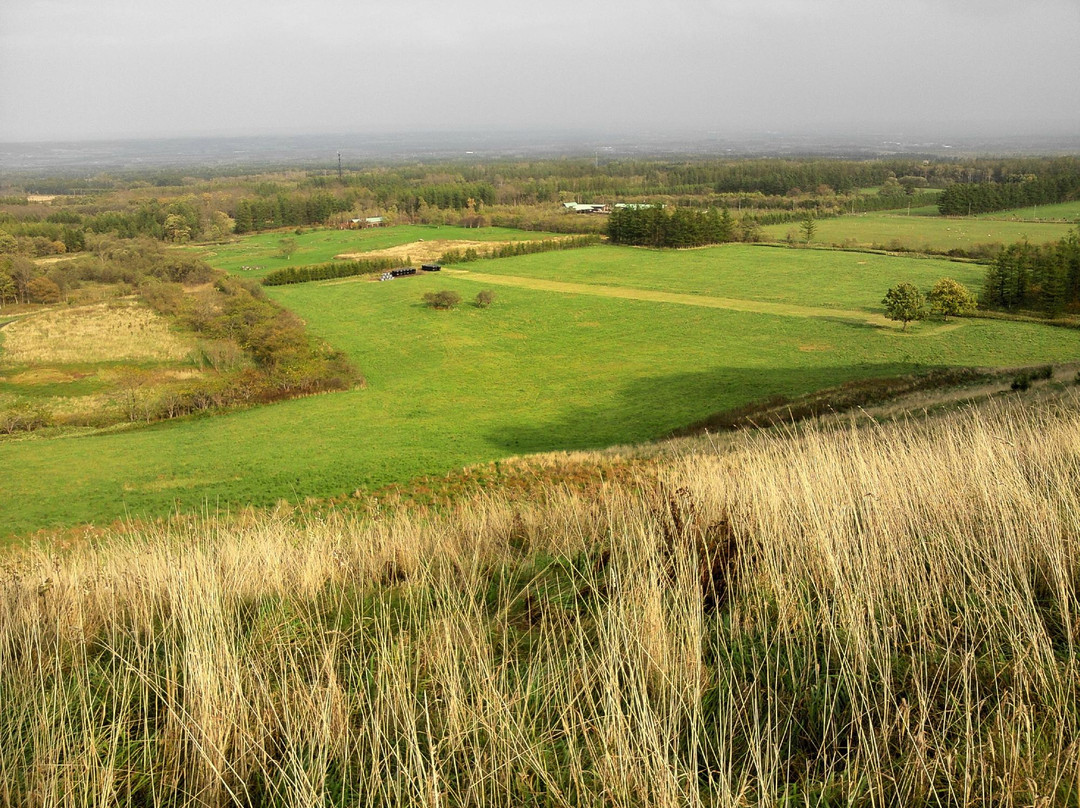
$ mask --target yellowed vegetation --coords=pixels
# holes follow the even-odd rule
[[[11,365],[58,363],[88,363],[109,361],[182,360],[192,351],[192,344],[173,333],[164,319],[144,306],[126,301],[69,308],[53,308],[20,319],[5,327],[0,362]]]
[[[447,240],[419,241],[384,249],[353,253],[344,253],[334,257],[338,259],[352,260],[383,257],[397,259],[403,262],[408,259],[415,263],[420,262],[427,263],[437,261],[442,255],[451,250],[459,250],[474,249],[481,253],[486,252],[501,245],[502,242],[462,240]]]
[[[995,404],[926,422],[747,437],[724,451],[700,441],[631,484],[611,484],[590,498],[556,490],[527,503],[493,491],[442,517],[405,512],[361,522],[338,514],[296,520],[290,513],[252,514],[226,522],[195,520],[96,541],[58,557],[50,548],[8,555],[0,592],[0,794],[7,805],[49,804],[569,806],[930,805],[1075,805],[1080,788],[1080,400],[1035,409]]]

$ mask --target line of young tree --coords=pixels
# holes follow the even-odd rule
[[[381,272],[401,266],[402,261],[390,258],[371,258],[349,261],[337,261],[305,266],[287,267],[270,272],[262,278],[261,283],[265,286],[277,286],[357,276]]]
[[[943,215],[964,215],[984,213],[1043,204],[1054,204],[1070,201],[1080,197],[1080,172],[1073,174],[1065,174],[1040,178],[1030,175],[1015,178],[1005,182],[987,182],[974,184],[958,183],[948,186],[941,194],[938,200],[938,210]]]
[[[350,211],[355,202],[355,197],[348,195],[341,197],[327,193],[306,194],[302,193],[280,193],[268,198],[253,197],[240,199],[237,203],[233,217],[235,221],[235,233],[240,234],[284,227],[320,225],[328,222],[333,214]]]
[[[756,239],[756,222],[746,219],[737,221],[726,207],[719,211],[714,208],[706,211],[680,207],[670,210],[655,206],[617,208],[609,215],[607,233],[611,243],[659,248],[674,247],[690,247],[744,240]]]
[[[1026,310],[1039,312],[1048,317],[1055,317],[1065,313],[1080,313],[1080,227],[1059,241],[1043,245],[1030,245],[1027,241],[1011,244],[1000,252],[987,269],[980,303],[986,308],[1008,311]]]
[[[486,249],[469,248],[448,250],[441,255],[439,260],[441,264],[454,264],[471,262],[476,260],[502,258],[564,250],[577,249],[597,245],[601,240],[599,235],[589,234],[562,238],[509,242],[501,244],[495,244]]]

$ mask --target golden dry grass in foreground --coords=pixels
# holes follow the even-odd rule
[[[57,556],[46,550],[6,558],[0,627],[0,801],[7,805],[615,805],[1077,805],[1080,793],[1080,674],[1077,656],[1080,567],[1080,401],[1036,409],[995,405],[925,422],[748,438],[732,451],[695,453],[668,461],[657,477],[609,487],[590,499],[554,492],[535,505],[507,500],[496,491],[443,518],[404,513],[364,522],[267,514],[229,522],[199,520],[113,539]]]
[[[4,330],[4,340],[0,360],[6,365],[20,365],[54,363],[88,363],[114,361],[167,360],[183,360],[191,351],[193,346],[170,331],[167,321],[148,308],[132,302],[113,302],[70,308],[55,308],[25,317],[8,325]]]

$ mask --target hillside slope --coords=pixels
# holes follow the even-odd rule
[[[714,447],[709,441],[584,494],[554,489],[524,500],[495,488],[440,516],[410,510],[356,521],[337,512],[297,521],[285,513],[256,514],[226,522],[189,519],[69,550],[9,552],[0,589],[0,799],[11,805],[39,804],[523,805],[972,804],[1076,805],[1080,792],[1080,627],[1080,399],[1069,397],[1037,405],[995,402],[926,420],[751,435]]]

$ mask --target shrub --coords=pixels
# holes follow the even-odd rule
[[[943,278],[935,283],[927,298],[933,310],[941,314],[946,321],[949,316],[963,316],[971,314],[976,309],[976,300],[969,290],[965,286],[950,278]]]
[[[426,304],[433,308],[443,310],[448,310],[453,308],[461,302],[461,298],[458,293],[450,290],[443,290],[438,292],[429,292],[424,294],[423,299]]]
[[[1023,373],[1014,378],[1011,384],[1011,389],[1014,391],[1025,391],[1029,389],[1031,378],[1027,373]]]
[[[27,286],[27,291],[30,302],[48,304],[55,303],[59,301],[61,294],[59,286],[53,281],[46,277],[39,277],[30,281]]]
[[[493,292],[485,289],[480,291],[476,296],[474,303],[477,308],[485,308],[489,307],[496,297]]]

